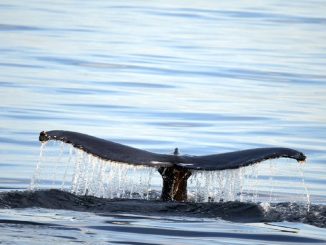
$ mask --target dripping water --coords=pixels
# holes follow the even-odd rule
[[[311,202],[310,198],[310,194],[308,190],[308,188],[305,182],[304,173],[304,166],[305,162],[303,162],[298,165],[297,164],[299,172],[301,176],[301,182],[303,187],[305,191],[307,207],[307,212],[311,211],[310,210]]]
[[[64,190],[65,185],[68,172],[69,167],[71,166],[71,162],[74,148],[73,147],[71,144],[69,147],[69,152],[67,164],[66,164],[63,178],[61,186],[61,190]]]
[[[102,159],[87,153],[80,149],[75,148],[71,145],[53,143],[54,148],[51,152],[49,145],[52,142],[42,143],[40,150],[40,154],[34,174],[31,180],[30,189],[34,190],[40,187],[44,183],[48,183],[50,188],[58,188],[79,195],[90,195],[105,198],[127,198],[146,199],[159,198],[162,186],[161,179],[157,172],[154,168],[143,166],[135,166]],[[269,202],[273,201],[274,184],[277,179],[276,172],[279,168],[275,166],[275,162],[269,161],[265,168],[263,163],[253,165],[243,168],[231,170],[215,171],[192,171],[192,174],[188,181],[188,195],[189,199],[197,202],[211,202],[228,201],[255,202],[262,201],[259,197],[262,186],[268,187],[267,197],[264,201]],[[306,193],[307,204],[309,209],[310,202],[308,190],[304,180],[303,168],[299,168],[301,176],[301,181]],[[270,173],[267,180],[261,179],[262,174]],[[159,184],[153,185],[153,177],[157,178]],[[45,154],[47,158],[44,159]]]
[[[62,160],[62,159],[64,152],[64,142],[58,142],[59,144],[59,154],[58,161],[54,162],[53,166],[53,170],[52,174],[53,174],[52,178],[53,186],[57,180],[57,174],[60,163]],[[55,141],[54,143],[56,143]]]
[[[275,168],[273,164],[272,165],[272,161],[269,161],[269,167],[270,175],[269,180],[270,184],[269,182],[270,188],[269,198],[269,202],[270,204],[273,200],[272,199],[274,188],[274,180],[273,176],[274,176],[276,172],[275,173]]]
[[[40,147],[40,151],[39,158],[37,162],[35,170],[31,180],[30,188],[31,190],[35,190],[38,184],[38,181],[40,177],[41,171],[41,164],[43,161],[43,155],[47,142],[42,142]]]
[[[53,188],[59,188],[73,193],[79,195],[89,195],[106,198],[137,198],[148,199],[151,191],[152,182],[152,178],[155,172],[152,168],[144,166],[134,166],[111,161],[104,160],[69,145],[68,151],[63,148],[68,144],[60,145],[60,154],[56,157],[50,152],[46,159],[44,159],[45,147],[45,143],[41,144],[40,156],[34,174],[31,181],[30,189],[33,190],[40,187],[42,183],[48,183]],[[51,144],[55,148],[59,145],[55,142]]]
[[[290,202],[302,201],[301,186],[297,188],[299,192],[297,196],[287,194],[286,189],[282,192],[275,192],[275,186],[284,175],[284,168],[291,172],[299,166],[296,162],[289,160],[271,160],[265,163],[259,163],[243,168],[231,170],[215,171],[193,171],[192,175],[189,179],[188,186],[188,195],[193,200],[197,202],[224,201],[258,202],[269,203],[283,201],[292,201]],[[308,189],[304,181],[303,169],[300,167],[301,178],[296,181],[301,181],[306,194],[306,201],[308,208],[310,203]],[[296,186],[295,182],[291,182],[290,186]],[[282,190],[284,186],[279,186],[278,190]]]

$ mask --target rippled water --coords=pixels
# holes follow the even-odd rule
[[[300,1],[290,2],[265,0],[248,2],[234,1],[221,2],[211,1],[123,1],[57,1],[53,4],[49,1],[2,1],[0,5],[0,134],[0,189],[5,190],[28,188],[39,154],[38,133],[43,130],[60,129],[82,132],[155,152],[170,153],[176,146],[184,154],[205,154],[268,146],[290,147],[304,152],[309,158],[304,168],[305,181],[314,204],[325,204],[326,114],[326,55],[326,22],[324,1]],[[230,223],[219,220],[196,220],[197,224],[186,218],[181,223],[177,220],[165,222],[163,218],[143,220],[130,216],[125,230],[94,228],[106,221],[99,216],[76,212],[78,231],[44,228],[35,230],[33,226],[16,223],[2,227],[1,240],[8,241],[18,234],[22,237],[17,243],[33,242],[42,244],[44,232],[53,244],[78,240],[85,242],[141,244],[164,244],[173,242],[199,244],[205,235],[197,233],[201,228],[208,232],[222,232],[256,234],[245,240],[237,236],[223,240],[216,234],[204,239],[206,244],[219,242],[224,244],[245,243],[268,243],[269,237],[259,238],[258,233],[269,234],[271,228],[261,224],[244,224]],[[259,165],[258,193],[269,193],[273,185],[273,201],[305,201],[306,194],[297,162],[276,161],[271,169],[269,162]],[[70,211],[37,210],[29,209],[19,211],[13,209],[1,211],[2,218],[21,221],[33,219],[62,225],[73,216]],[[301,236],[321,238],[324,230],[298,223],[281,223],[281,225],[297,231]],[[158,234],[152,230],[138,230],[143,226],[181,230],[177,237],[170,232]],[[86,224],[88,215],[93,225]],[[108,217],[118,223],[120,218]],[[271,172],[275,181],[269,181]],[[48,187],[50,183],[44,182],[43,187]],[[281,234],[277,228],[273,233]],[[46,168],[51,172],[51,165]]]

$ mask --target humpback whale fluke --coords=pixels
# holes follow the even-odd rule
[[[259,148],[225,153],[200,156],[179,155],[179,149],[176,147],[173,154],[162,154],[154,153],[117,143],[77,132],[57,130],[40,132],[39,140],[43,142],[51,140],[56,140],[71,144],[75,147],[81,149],[86,152],[102,159],[127,164],[148,166],[157,168],[163,179],[163,185],[161,199],[167,201],[171,200],[180,201],[185,201],[187,198],[187,181],[190,176],[192,170],[215,171],[219,170],[236,169],[257,163],[265,160],[279,158],[291,158],[299,161],[303,161],[307,158],[303,153],[289,148],[276,147],[268,148]]]

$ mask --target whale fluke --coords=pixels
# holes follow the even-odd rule
[[[268,148],[259,148],[225,153],[200,156],[179,155],[178,148],[175,149],[174,154],[158,154],[106,140],[85,134],[70,131],[56,130],[51,131],[41,131],[39,138],[41,142],[52,140],[62,141],[82,150],[105,160],[128,164],[149,166],[157,168],[163,179],[162,200],[168,200],[185,201],[187,198],[187,180],[191,175],[192,170],[216,171],[221,170],[234,169],[243,167],[257,163],[265,160],[279,158],[291,158],[300,161],[305,161],[306,157],[303,153],[289,148],[276,147]]]
[[[42,143],[49,140],[56,140],[71,144],[75,147],[80,149],[88,153],[103,159],[105,160],[135,165],[141,165],[157,167],[166,167],[173,166],[173,156],[171,155],[159,154],[131,147],[121,144],[77,132],[57,130],[45,132],[43,130],[40,134],[39,139]]]
[[[182,157],[182,163],[178,164],[184,166],[188,169],[204,170],[209,171],[217,170],[234,169],[250,165],[266,160],[280,158],[290,158],[294,159],[298,161],[305,161],[306,157],[303,153],[289,148],[274,147],[270,148],[259,148],[237,151],[227,153],[215,154],[203,156],[186,156]]]

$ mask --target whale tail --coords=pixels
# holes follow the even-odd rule
[[[303,153],[289,148],[276,147],[268,148],[259,148],[211,155],[197,156],[180,155],[177,147],[173,154],[158,154],[128,146],[110,141],[92,136],[76,132],[59,130],[52,131],[42,131],[39,136],[39,141],[44,142],[51,140],[56,140],[64,142],[102,159],[116,162],[124,164],[129,164],[137,166],[148,166],[156,168],[162,177],[163,185],[161,199],[166,200],[183,201],[187,200],[187,181],[193,170],[215,171],[240,168],[270,159],[281,158],[291,158],[297,160],[298,162],[305,161],[306,157]]]

